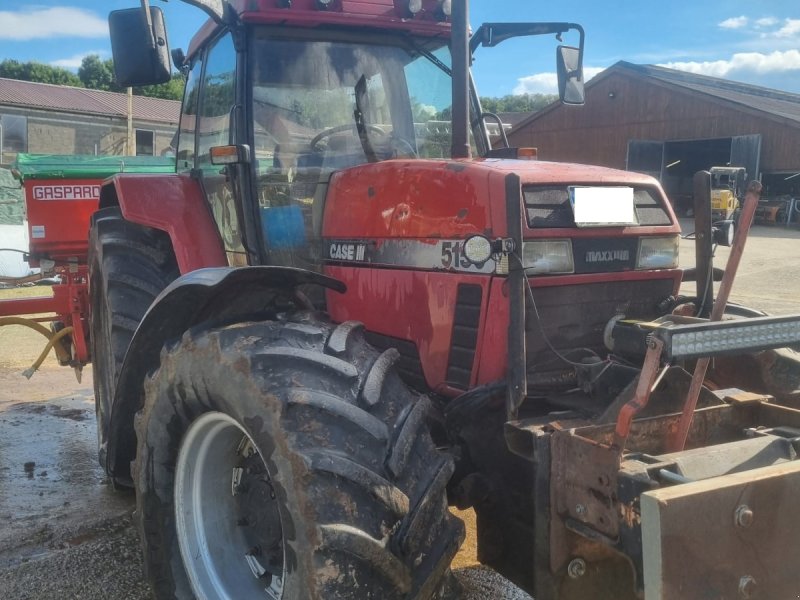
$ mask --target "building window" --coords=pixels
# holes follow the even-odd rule
[[[154,131],[136,129],[135,133],[136,139],[136,156],[152,156],[155,154],[154,135]]]
[[[27,120],[25,116],[7,115],[0,115],[0,164],[12,164],[16,158],[17,153],[27,152]]]

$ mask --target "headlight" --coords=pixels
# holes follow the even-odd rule
[[[667,237],[644,237],[640,239],[637,260],[637,264],[636,268],[641,270],[650,269],[665,269],[678,267],[679,240],[679,236],[676,235]]]
[[[735,319],[725,321],[667,325],[659,327],[655,333],[665,342],[665,352],[672,358],[689,359],[701,357],[711,357],[739,353],[754,352],[765,349],[786,347],[800,342],[800,315]]]
[[[545,241],[529,241],[523,243],[523,263],[527,274],[565,274],[574,272],[574,263],[571,240],[547,240]]]
[[[488,261],[492,255],[492,244],[490,240],[483,236],[479,235],[475,235],[466,239],[463,246],[463,254],[469,262],[475,265],[482,265]]]

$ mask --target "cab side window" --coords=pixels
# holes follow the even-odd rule
[[[200,85],[200,100],[197,114],[196,139],[197,154],[195,159],[197,171],[202,178],[204,191],[223,243],[230,266],[247,266],[247,255],[243,246],[241,226],[237,208],[236,193],[230,169],[211,164],[210,149],[216,146],[224,146],[230,143],[231,112],[235,102],[235,78],[237,58],[231,35],[227,34],[218,40],[204,56],[205,67]]]
[[[206,58],[206,67],[202,82],[202,93],[197,132],[197,162],[199,168],[210,165],[209,148],[216,146],[220,146],[229,144],[231,110],[235,101],[235,79],[236,55],[231,36],[227,34],[212,47]]]
[[[195,149],[195,133],[197,118],[197,110],[199,103],[199,88],[198,84],[202,68],[202,63],[201,59],[196,59],[189,74],[185,87],[183,107],[180,119],[178,146],[176,154],[177,168],[178,172],[194,169]]]

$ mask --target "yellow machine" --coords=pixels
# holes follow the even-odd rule
[[[736,219],[740,206],[740,198],[743,192],[746,175],[746,170],[742,167],[711,167],[710,172],[712,177],[711,186],[711,196],[712,218],[716,220]]]

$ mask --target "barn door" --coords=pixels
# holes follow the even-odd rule
[[[627,161],[627,170],[638,172],[653,176],[657,179],[661,180],[664,156],[664,143],[660,141],[644,140],[629,140],[628,144]]]
[[[746,179],[747,182],[755,179],[759,179],[760,166],[761,134],[754,134],[752,135],[737,136],[732,137],[731,150],[730,166],[735,167],[745,167],[747,172]]]

